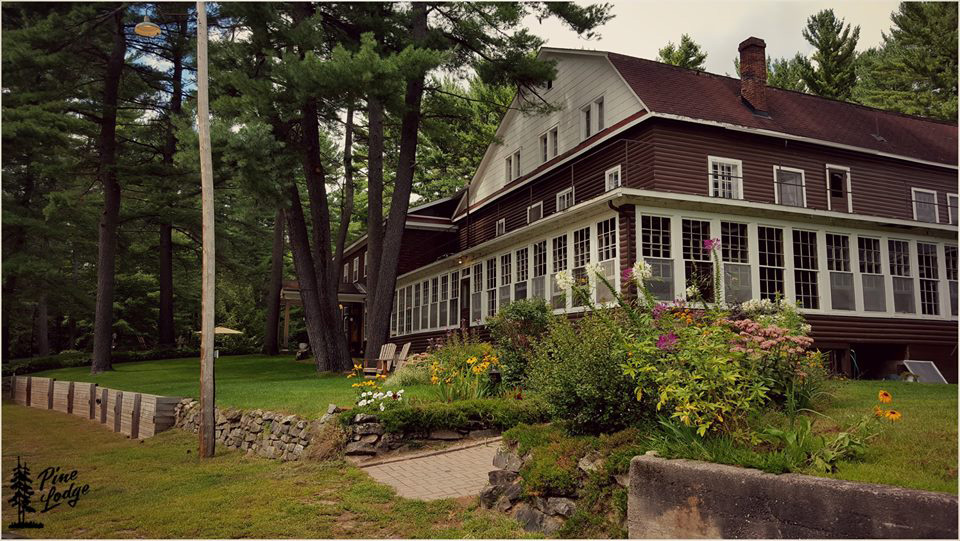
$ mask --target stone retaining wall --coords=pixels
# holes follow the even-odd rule
[[[637,456],[631,462],[629,481],[628,519],[629,538],[958,538],[958,499],[953,495],[905,489],[891,486],[850,482],[796,474],[773,475],[756,470],[689,460],[668,460],[653,456]]]
[[[257,455],[265,458],[289,461],[302,459],[315,434],[319,434],[321,426],[331,420],[337,409],[332,403],[328,408],[327,413],[319,420],[308,420],[295,415],[289,415],[265,411],[259,409],[245,412],[237,409],[215,410],[216,428],[215,436],[218,443],[225,446],[246,451],[248,456]],[[175,408],[175,426],[195,433],[199,432],[200,414],[199,402],[188,398],[179,402]]]
[[[355,414],[349,421],[346,427],[347,443],[344,452],[346,456],[365,457],[373,457],[391,451],[401,451],[410,450],[415,447],[419,447],[426,443],[453,442],[465,439],[475,439],[495,437],[501,435],[498,430],[488,429],[478,425],[472,429],[452,430],[437,430],[421,433],[388,433],[376,415],[368,414]]]

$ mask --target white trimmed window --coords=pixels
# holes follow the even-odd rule
[[[448,311],[449,289],[449,275],[445,274],[440,277],[439,319],[439,327],[443,328],[448,325]]]
[[[958,260],[958,247],[954,245],[945,245],[944,248],[946,278],[948,282],[949,298],[951,315],[957,316],[960,311],[958,305],[958,273],[958,267],[960,267]]]
[[[366,278],[367,276],[368,257],[368,253],[364,251],[363,266],[363,277]]]
[[[749,263],[748,234],[748,227],[746,223],[721,222],[721,253],[723,264],[724,296],[727,303],[742,303],[752,298],[752,284],[751,269]]]
[[[561,235],[552,239],[552,277],[551,282],[552,286],[551,293],[551,306],[555,309],[562,309],[566,307],[566,289],[560,288],[556,282],[556,273],[567,270],[568,264],[567,235]]]
[[[621,186],[621,166],[618,165],[605,171],[605,190],[608,191],[612,190]]]
[[[710,221],[689,219],[683,219],[681,223],[682,243],[682,253],[684,261],[685,279],[686,288],[695,287],[705,301],[714,302],[713,262],[711,260],[711,252],[705,247],[705,241],[710,240]]]
[[[588,138],[593,134],[592,129],[592,108],[590,104],[581,108],[580,113],[581,140],[584,140]]]
[[[434,329],[438,327],[439,303],[439,278],[434,276],[431,280],[430,313],[430,328]]]
[[[412,332],[418,332],[421,328],[421,320],[420,316],[422,303],[421,298],[421,283],[414,284],[413,303],[412,326]]]
[[[799,207],[806,207],[805,178],[803,169],[798,169],[778,166],[774,166],[775,202],[783,205]]]
[[[937,249],[936,244],[918,242],[917,247],[921,313],[925,315],[939,315],[939,279]]]
[[[848,167],[833,165],[826,165],[826,178],[827,200],[828,210],[840,212],[853,212],[852,204],[851,181],[850,169]]]
[[[430,279],[423,281],[421,285],[422,296],[421,299],[422,306],[421,311],[420,328],[425,330],[429,328],[429,302],[428,295],[430,287]]]
[[[859,268],[861,276],[864,311],[886,312],[885,278],[882,274],[882,260],[880,239],[868,237],[858,237],[858,246]]]
[[[521,175],[521,168],[520,153],[519,149],[514,152],[513,157],[513,175],[512,179],[518,179]]]
[[[590,226],[573,231],[573,262],[572,277],[577,284],[586,285],[592,277],[588,277],[586,267],[587,263],[590,261],[591,247],[591,237]],[[582,306],[583,302],[582,298],[573,298],[573,306]]]
[[[483,296],[483,263],[476,263],[473,267],[471,303],[470,309],[471,311],[471,321],[478,322],[482,320],[483,312],[482,306]]]
[[[390,322],[391,335],[394,336],[397,334],[397,316],[398,296],[396,290],[393,299],[391,315],[391,324]]]
[[[507,253],[500,256],[500,277],[499,300],[499,306],[502,308],[511,302],[512,282],[512,253]]]
[[[956,226],[960,220],[960,216],[958,216],[958,194],[947,194],[948,211],[949,223]]]
[[[513,178],[513,161],[512,156],[505,157],[505,183],[510,182]]]
[[[911,188],[912,197],[914,220],[929,223],[939,223],[939,214],[937,198],[937,191],[916,188]]]
[[[816,231],[809,231],[793,229],[793,250],[795,289],[796,301],[801,308],[820,309],[818,279],[817,235]]]
[[[514,286],[514,300],[527,299],[527,289],[529,274],[529,249],[525,247],[516,251],[516,280]]]
[[[546,295],[545,280],[547,272],[547,244],[546,240],[533,244],[533,274],[532,297],[542,299],[546,299]]]
[[[349,280],[349,264],[344,264],[343,269],[343,282],[348,284]]]
[[[487,290],[487,316],[492,317],[496,315],[497,307],[497,263],[496,258],[491,258],[487,260],[487,276],[486,280]]]
[[[496,223],[495,236],[500,236],[506,234],[505,222],[505,218],[500,218]]]
[[[853,275],[851,271],[850,250],[850,240],[848,235],[825,233],[827,264],[830,283],[830,298],[831,308],[835,310],[852,310],[856,309]]]
[[[783,296],[785,292],[784,285],[784,269],[785,265],[783,239],[783,229],[774,227],[758,226],[759,262],[760,298],[774,300],[779,296]]]
[[[357,282],[359,279],[359,256],[353,258],[353,264],[352,262],[353,268],[353,282]]]
[[[594,99],[591,103],[580,108],[580,120],[581,140],[587,139],[605,128],[605,115],[604,98],[601,96]]]
[[[412,330],[412,285],[408,285],[405,289],[405,322],[404,327],[405,333],[409,334]]]
[[[605,121],[604,100],[603,95],[594,101],[594,111],[596,119],[596,132],[602,131],[605,127]]]
[[[888,247],[889,269],[892,276],[894,299],[894,311],[898,313],[916,313],[914,297],[914,281],[911,275],[911,269],[909,245],[909,241],[888,239]]]
[[[451,278],[449,298],[449,317],[448,326],[459,326],[460,322],[459,306],[460,280],[460,272],[451,272]],[[464,272],[465,274],[469,271],[465,268]]]
[[[597,254],[603,277],[612,287],[617,288],[617,270],[618,266],[617,253],[617,218],[613,217],[597,223]],[[602,303],[614,301],[614,296],[609,287],[598,280],[595,298],[596,302]]]
[[[542,218],[543,214],[543,205],[542,200],[528,207],[527,208],[527,223],[529,224],[534,222]]]
[[[641,215],[641,246],[643,259],[651,268],[653,277],[645,284],[655,299],[669,301],[674,300],[674,267],[671,252],[671,218],[658,216]]]
[[[544,163],[557,156],[558,152],[558,126],[554,126],[540,136],[539,140],[539,144],[541,163]]]
[[[572,187],[564,190],[556,194],[556,211],[559,212],[564,210],[574,205],[574,192]]]
[[[710,188],[710,196],[731,199],[743,199],[742,184],[742,161],[740,160],[709,156],[708,159],[708,164]]]

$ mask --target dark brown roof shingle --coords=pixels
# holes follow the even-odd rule
[[[686,69],[644,59],[613,53],[606,54],[627,83],[652,112],[668,114],[809,138],[943,164],[957,165],[958,130],[956,124],[906,115],[767,86],[768,117],[756,114],[741,100],[739,79]],[[873,135],[881,135],[882,141]]]

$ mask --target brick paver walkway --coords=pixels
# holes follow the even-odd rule
[[[500,445],[500,438],[495,438],[479,445],[428,456],[417,457],[369,466],[360,467],[377,481],[394,487],[400,496],[413,499],[430,500],[478,495],[488,482],[488,472],[494,469],[492,462],[497,449]]]

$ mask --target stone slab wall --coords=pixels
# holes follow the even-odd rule
[[[373,457],[391,451],[405,451],[426,443],[449,442],[455,442],[466,439],[477,439],[495,437],[500,435],[500,431],[478,424],[470,429],[454,430],[443,429],[414,434],[408,433],[388,433],[376,415],[360,413],[352,416],[346,426],[347,443],[343,453],[347,456],[362,457]]]
[[[234,409],[216,410],[216,439],[219,444],[246,451],[248,456],[256,455],[266,458],[288,461],[301,459],[311,443],[312,437],[318,433],[322,425],[331,419],[336,410],[336,406],[331,404],[326,414],[319,420],[307,420],[295,415],[288,415],[261,410],[243,411]],[[198,401],[187,398],[179,402],[175,408],[175,426],[195,433],[199,432],[200,410]]]
[[[849,482],[796,474],[773,475],[756,470],[689,460],[668,460],[653,456],[637,456],[631,462],[629,481],[628,519],[629,538],[958,538],[958,499],[952,495],[904,489],[891,486]]]

